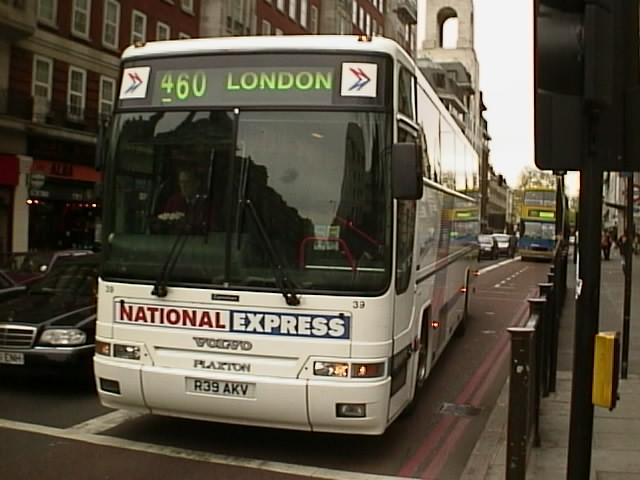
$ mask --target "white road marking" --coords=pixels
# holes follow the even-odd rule
[[[512,282],[520,275],[528,269],[528,267],[525,267],[510,276],[502,280],[493,286],[495,287],[493,288],[514,289],[514,287],[509,286],[505,286],[507,283]]]
[[[0,428],[4,428],[38,434],[79,441],[95,445],[112,447],[167,456],[176,458],[262,470],[301,476],[309,478],[335,480],[395,480],[406,477],[398,477],[314,467],[231,456],[159,445],[82,432],[74,429],[64,429],[15,421],[0,419]]]
[[[522,258],[518,256],[511,259],[507,259],[503,261],[496,264],[491,265],[482,269],[478,270],[478,275],[481,275],[500,267],[516,261],[518,261]]]
[[[107,414],[97,417],[71,427],[68,430],[90,434],[99,433],[110,429],[127,421],[138,417],[144,415],[143,413],[121,410],[117,410]]]

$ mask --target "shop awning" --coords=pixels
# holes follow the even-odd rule
[[[0,154],[0,185],[12,186],[16,186],[18,184],[19,176],[19,160],[16,155],[6,154]]]

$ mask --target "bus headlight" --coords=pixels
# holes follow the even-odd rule
[[[72,346],[84,344],[86,340],[86,334],[82,331],[78,329],[48,329],[43,332],[39,342],[40,344],[56,346]]]
[[[315,361],[314,364],[314,374],[319,376],[342,377],[348,377],[349,373],[349,364],[340,362],[333,362]]]
[[[131,360],[140,360],[140,347],[132,345],[114,344],[113,347],[113,353],[114,357],[119,358]]]
[[[386,363],[384,361],[380,362],[367,363],[361,362],[356,363],[340,362],[315,361],[313,370],[315,375],[320,376],[349,378],[370,378],[383,377],[385,374],[385,367]]]

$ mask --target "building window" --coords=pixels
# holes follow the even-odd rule
[[[264,35],[271,35],[271,24],[270,22],[266,20],[262,20],[261,30],[261,34]]]
[[[186,12],[189,13],[194,13],[194,9],[193,0],[181,0],[181,9]]]
[[[118,49],[119,28],[120,14],[120,5],[118,1],[114,0],[105,0],[104,5],[103,32],[103,45],[114,49]]]
[[[37,15],[38,21],[50,25],[55,26],[57,22],[57,0],[38,0],[37,9]]]
[[[356,1],[353,1],[352,6],[352,23],[355,25],[357,25],[358,21],[358,5]]]
[[[359,7],[358,23],[358,27],[363,33],[364,31],[365,16],[363,7]]]
[[[156,40],[169,40],[170,38],[170,26],[162,22],[157,22],[156,31]]]
[[[81,120],[84,116],[86,81],[86,71],[75,67],[69,67],[67,102],[67,109],[68,117],[77,120]]]
[[[310,9],[310,29],[311,33],[316,34],[318,33],[318,11],[317,7],[312,5]]]
[[[384,0],[379,0],[379,10],[383,15],[384,13]]]
[[[33,59],[32,91],[32,96],[43,97],[49,100],[51,99],[52,87],[53,60],[43,57],[35,55]]]
[[[289,17],[295,21],[296,19],[297,11],[297,0],[289,0]]]
[[[132,10],[131,35],[131,44],[139,41],[142,42],[146,41],[146,25],[147,19],[146,15],[136,10]]]
[[[284,13],[285,7],[285,1],[283,0],[277,0],[277,4],[276,5],[278,10],[283,11]]]
[[[369,13],[367,13],[366,16],[366,34],[369,36],[371,36],[371,17]]]
[[[98,111],[101,117],[106,117],[111,115],[114,106],[116,83],[114,79],[104,76],[100,76],[100,83],[99,100]]]
[[[307,19],[308,11],[308,0],[300,0],[300,23],[302,27],[306,28],[308,24],[308,17]]]
[[[72,33],[75,35],[88,38],[89,34],[89,25],[91,5],[91,0],[73,0],[72,21]]]
[[[191,36],[183,32],[180,32],[178,36],[179,39],[190,39],[191,37]]]

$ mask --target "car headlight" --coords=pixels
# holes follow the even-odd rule
[[[48,329],[43,332],[39,342],[41,344],[59,346],[72,346],[84,344],[86,341],[86,334],[82,331],[78,329]]]

